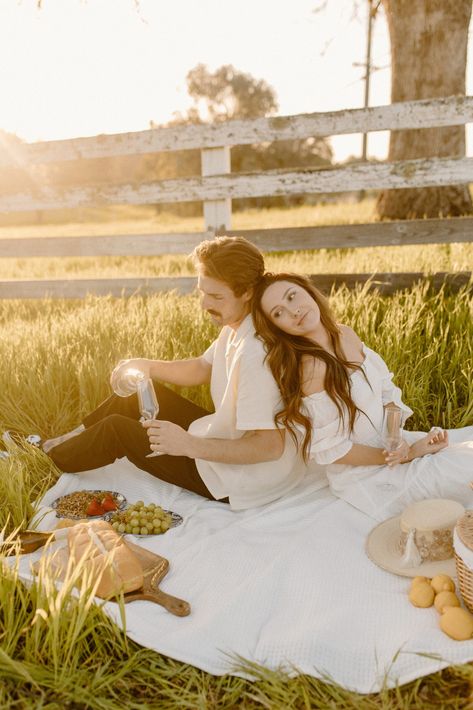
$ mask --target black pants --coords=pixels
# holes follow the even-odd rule
[[[85,431],[52,448],[48,454],[61,471],[72,473],[94,469],[110,464],[119,458],[126,457],[139,468],[148,472],[162,480],[185,488],[209,499],[215,500],[199,475],[194,460],[184,456],[163,455],[151,458],[145,456],[151,452],[147,433],[139,421],[140,416],[136,394],[123,398],[113,394],[83,420]],[[154,382],[160,408],[159,419],[174,422],[187,430],[192,421],[210,413],[164,386]]]

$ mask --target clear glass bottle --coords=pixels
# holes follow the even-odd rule
[[[118,396],[123,397],[129,396],[137,391],[138,382],[139,382],[145,379],[144,373],[139,369],[131,367],[123,369],[123,366],[119,363],[112,373],[111,380],[111,385],[113,390]]]

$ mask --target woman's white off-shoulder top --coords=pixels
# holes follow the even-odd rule
[[[393,375],[382,358],[374,351],[363,344],[364,359],[361,370],[355,370],[351,375],[351,397],[360,411],[357,415],[353,432],[349,431],[347,414],[342,422],[338,409],[325,391],[315,393],[304,397],[304,406],[313,423],[310,457],[320,464],[325,465],[332,464],[349,452],[354,443],[378,447],[382,446],[382,430],[384,405],[390,402],[397,404],[402,410],[403,422],[412,414],[412,410],[401,401],[401,391],[392,381]]]

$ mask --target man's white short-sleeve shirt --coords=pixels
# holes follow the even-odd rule
[[[264,361],[265,355],[263,344],[256,336],[251,316],[247,316],[236,331],[227,326],[223,327],[219,336],[203,355],[212,366],[210,389],[216,412],[193,421],[188,430],[193,435],[203,437],[233,439],[240,438],[247,430],[276,429],[274,415],[281,406],[280,393],[269,368]],[[290,436],[286,434],[284,452],[279,460],[250,464],[227,464],[196,459],[196,466],[205,484],[214,497],[218,499],[229,497],[232,508],[240,509],[258,506],[278,498],[293,488],[303,477],[306,469]]]

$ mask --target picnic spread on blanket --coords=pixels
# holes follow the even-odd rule
[[[437,499],[418,502],[381,523],[334,494],[318,468],[283,498],[256,508],[237,510],[163,482],[122,459],[108,466],[79,474],[63,474],[39,504],[36,529],[24,535],[19,574],[32,581],[36,567],[47,554],[64,572],[69,557],[84,558],[89,575],[98,579],[96,593],[104,610],[119,626],[124,626],[115,594],[124,593],[127,635],[137,643],[216,675],[230,674],[252,677],[242,665],[242,659],[294,675],[302,672],[360,693],[376,692],[473,659],[473,514],[457,501]],[[108,500],[111,509],[98,517],[82,516],[85,506],[90,506],[90,494],[100,506]],[[111,549],[114,566],[102,566]],[[81,510],[66,508],[83,498]]]

